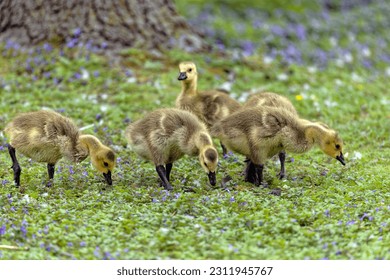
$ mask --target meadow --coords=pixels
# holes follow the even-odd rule
[[[194,27],[204,32],[214,51],[206,53],[193,53],[177,49],[152,53],[134,49],[124,50],[115,61],[103,55],[104,47],[95,49],[77,42],[79,30],[75,30],[73,37],[59,47],[48,42],[33,48],[26,48],[10,41],[0,43],[0,245],[17,246],[18,250],[0,249],[0,259],[344,259],[390,259],[390,87],[390,3],[383,1],[355,1],[356,5],[336,4],[330,8],[319,5],[278,5],[279,1],[266,5],[259,4],[249,9],[245,1],[231,1],[230,6],[215,2],[176,0],[178,9]],[[191,59],[198,65],[199,89],[226,88],[231,96],[243,103],[253,91],[266,90],[282,94],[291,100],[303,118],[323,122],[337,130],[344,141],[345,167],[316,148],[305,154],[288,154],[286,162],[287,179],[278,180],[279,161],[275,158],[268,161],[263,171],[268,187],[256,187],[243,181],[244,157],[232,153],[220,158],[216,186],[212,187],[196,158],[185,157],[174,164],[170,181],[175,189],[169,192],[160,187],[154,165],[140,159],[128,148],[124,133],[126,126],[152,110],[162,107],[173,107],[182,86],[178,80],[178,62]],[[48,189],[46,166],[19,155],[22,172],[20,189],[14,186],[6,135],[1,131],[16,114],[43,108],[52,109],[73,119],[84,133],[94,134],[117,152],[117,166],[113,174],[113,186],[106,186],[102,176],[93,169],[88,158],[79,165],[63,160],[57,163],[53,186]],[[277,189],[280,195],[270,194]]]

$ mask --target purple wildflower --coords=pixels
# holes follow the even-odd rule
[[[86,246],[86,242],[85,241],[81,241],[79,245],[82,247],[85,247]]]
[[[44,72],[43,75],[45,78],[50,78],[51,76],[51,72],[47,71],[49,72]]]
[[[272,25],[274,26],[271,26],[270,30],[273,34],[281,37],[285,35],[285,30],[281,27],[277,25]]]
[[[97,245],[94,251],[94,253],[95,257],[100,258],[101,257],[100,253],[100,249]]]
[[[327,170],[323,170],[320,174],[321,176],[325,176],[329,173],[328,172]]]
[[[231,197],[230,200],[230,202],[235,202],[235,198],[233,197]]]
[[[255,46],[253,42],[246,40],[242,42],[241,47],[243,51],[243,55],[245,56],[249,56],[253,54],[255,50]]]
[[[81,79],[82,75],[78,72],[77,71],[74,75],[74,78],[78,80],[79,79]]]
[[[348,225],[352,225],[356,223],[356,221],[354,220],[350,220],[352,221],[349,221],[345,224]]]
[[[104,259],[109,260],[114,260],[115,258],[108,252],[104,252]]]
[[[0,228],[0,235],[5,235],[6,231],[6,225],[3,224]]]
[[[327,208],[327,210],[325,210],[325,215],[326,217],[330,217],[330,212]]]
[[[75,173],[73,169],[73,167],[71,164],[69,167],[69,173],[72,175]]]
[[[52,45],[46,42],[45,44],[44,42],[43,49],[47,52],[51,52],[53,49]]]
[[[82,31],[80,28],[76,28],[73,32],[73,34],[75,37],[79,37],[77,36],[81,35]]]
[[[70,40],[69,40],[66,45],[68,48],[74,48],[77,44],[78,40],[74,38]]]
[[[131,123],[131,119],[128,117],[127,117],[122,121],[126,124],[127,124]]]
[[[99,71],[94,71],[93,74],[94,77],[99,77],[100,73]]]
[[[262,22],[258,19],[254,19],[256,20],[253,20],[252,24],[253,28],[258,29],[262,28]]]
[[[23,224],[20,228],[21,233],[22,231],[23,237],[26,237],[27,231],[25,224],[24,226]]]
[[[72,242],[68,242],[67,245],[69,247],[73,247],[73,243]]]
[[[132,77],[134,75],[132,71],[133,70],[128,69],[125,71],[125,75],[128,77]]]
[[[304,26],[300,24],[298,24],[295,28],[296,35],[299,40],[305,40],[306,38],[306,30]]]

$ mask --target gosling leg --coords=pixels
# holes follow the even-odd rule
[[[262,184],[263,178],[263,169],[264,165],[262,164],[253,164],[255,169],[255,172],[257,176],[255,177],[257,177],[255,181],[255,183],[258,187],[259,186]]]
[[[246,164],[246,167],[244,173],[245,177],[245,181],[248,182],[255,184],[256,182],[256,174],[257,176],[255,169],[254,164],[248,159],[245,160]]]
[[[228,151],[225,145],[221,142],[220,143],[222,150],[222,154],[224,158],[226,156]]]
[[[166,177],[169,182],[170,180],[170,175],[172,168],[173,164],[171,163],[167,163],[165,169],[166,167]]]
[[[49,182],[47,183],[47,187],[50,187],[52,184],[54,176],[55,168],[55,164],[51,164],[49,163],[48,162],[47,167],[49,178]]]
[[[8,145],[8,150],[13,163],[11,167],[13,169],[14,175],[14,181],[16,186],[19,187],[20,185],[20,180],[21,168],[16,157],[16,152],[14,147],[9,144]]]
[[[165,167],[162,165],[158,165],[157,167],[156,165],[156,170],[162,182],[163,186],[166,190],[172,190],[173,188],[171,184],[170,184],[168,179],[167,178],[166,173],[167,175]]]
[[[279,151],[279,157],[281,168],[279,175],[279,179],[282,179],[286,177],[285,166],[286,153],[285,151],[281,151],[280,153]]]

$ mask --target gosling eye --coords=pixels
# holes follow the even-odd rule
[[[335,147],[337,148],[335,149],[340,149],[340,145],[338,144],[337,143]]]
[[[105,167],[108,167],[108,163],[106,162],[103,163]]]
[[[192,72],[192,68],[190,68],[189,67],[188,72]]]
[[[205,161],[204,164],[207,168],[208,166]]]

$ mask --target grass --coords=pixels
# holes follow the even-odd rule
[[[387,64],[378,59],[385,47],[372,50],[373,68],[364,67],[358,59],[341,63],[331,56],[325,66],[305,57],[302,62],[286,63],[277,57],[270,63],[264,63],[265,49],[258,49],[250,55],[234,56],[236,46],[227,46],[228,54],[189,54],[175,49],[156,56],[135,49],[124,52],[121,64],[113,64],[103,57],[79,48],[52,49],[45,45],[32,51],[21,49],[14,45],[2,44],[0,48],[0,129],[18,113],[46,108],[54,109],[73,119],[81,127],[93,125],[84,131],[95,135],[115,149],[118,155],[117,167],[113,175],[114,186],[106,187],[101,176],[92,168],[88,159],[77,165],[64,160],[57,163],[54,187],[46,188],[46,166],[19,155],[22,168],[21,188],[15,188],[12,181],[11,163],[6,146],[6,135],[0,134],[0,244],[26,247],[30,250],[0,250],[0,259],[390,259],[389,177],[390,155],[389,131],[390,121]],[[327,157],[316,148],[305,154],[289,154],[286,162],[287,180],[277,180],[279,164],[275,158],[266,163],[265,178],[270,188],[258,188],[244,182],[242,177],[243,157],[231,154],[225,159],[220,159],[216,187],[211,187],[196,159],[186,157],[175,163],[172,173],[173,191],[167,192],[158,186],[157,175],[152,164],[142,161],[126,147],[123,131],[128,123],[141,117],[147,112],[160,107],[172,107],[180,88],[177,66],[179,61],[191,59],[197,63],[199,71],[199,89],[216,88],[229,79],[224,69],[234,71],[236,77],[230,94],[242,102],[252,89],[270,90],[287,96],[294,104],[302,117],[324,122],[339,131],[345,143],[346,167]],[[317,40],[321,44],[328,42],[329,33],[321,31]],[[246,38],[257,42],[256,30],[251,30]],[[281,188],[281,197],[268,194],[274,188]],[[372,33],[372,37],[357,37],[372,43],[378,40]],[[220,181],[228,175],[233,179],[222,186]],[[336,11],[330,16],[340,19],[344,14]],[[225,36],[238,38],[235,32],[226,31]],[[280,21],[269,17],[271,25]],[[218,25],[222,18],[217,15],[215,21]],[[276,46],[282,46],[283,42],[275,41]],[[379,35],[385,31],[377,26]],[[243,20],[238,14],[234,20]],[[358,9],[349,12],[360,14]]]

